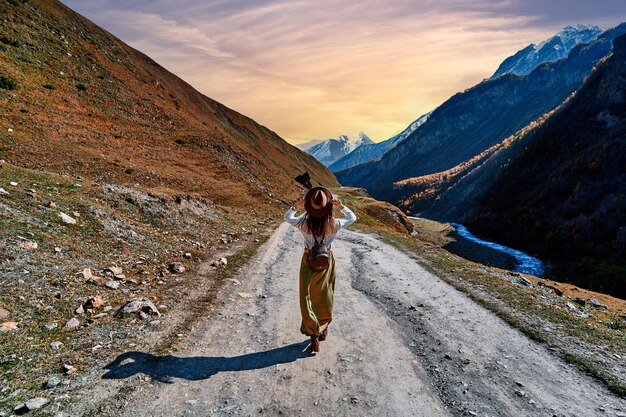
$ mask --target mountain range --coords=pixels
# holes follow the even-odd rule
[[[566,57],[577,44],[590,42],[598,37],[602,31],[598,26],[576,25],[574,26],[567,26],[557,34],[538,45],[532,44],[514,54],[503,61],[491,78],[494,78],[507,73],[511,73],[519,75],[527,75],[535,68],[539,65],[546,62],[554,62]]]
[[[382,155],[394,146],[408,137],[419,127],[426,121],[432,112],[421,116],[413,122],[404,130],[398,134],[382,142],[367,144],[363,144],[339,159],[329,166],[330,171],[337,171],[367,162],[380,159]]]
[[[338,138],[333,138],[325,140],[309,148],[306,152],[314,157],[323,164],[328,167],[338,160],[360,147],[364,145],[373,145],[374,143],[369,137],[362,132],[355,136],[340,135]]]
[[[377,161],[373,161],[335,172],[342,185],[366,187],[374,197],[396,202],[408,197],[394,183],[413,177],[417,177],[448,170],[480,154],[526,126],[547,112],[557,107],[578,88],[594,66],[612,51],[612,39],[626,32],[626,23],[601,33],[594,41],[575,46],[567,57],[555,62],[542,63],[529,74],[524,76],[509,73],[493,79],[489,79],[461,93],[456,94],[432,112],[427,121],[404,140],[393,147]]]
[[[314,184],[337,185],[335,177],[315,159],[289,144],[272,131],[249,118],[205,96],[146,56],[55,0],[44,0],[33,2],[0,2],[0,12],[4,21],[0,28],[0,125],[4,127],[0,137],[0,159],[26,167],[59,173],[83,176],[104,183],[134,184],[164,192],[196,193],[211,202],[227,207],[245,207],[253,202],[262,206],[277,205],[277,200],[290,201],[300,188],[292,179],[304,171],[310,172]]]

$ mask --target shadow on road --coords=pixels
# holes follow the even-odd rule
[[[157,356],[147,353],[133,351],[121,354],[112,362],[103,368],[108,370],[101,378],[106,379],[124,379],[140,373],[147,375],[158,381],[169,383],[174,383],[173,378],[192,380],[198,380],[207,379],[219,372],[230,371],[244,371],[264,368],[274,365],[292,362],[302,358],[310,357],[309,351],[304,349],[308,346],[308,341],[293,344],[266,351],[253,353],[232,357],[178,357],[169,355]]]

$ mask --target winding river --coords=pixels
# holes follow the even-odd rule
[[[540,260],[525,253],[518,250],[501,245],[497,243],[483,240],[472,234],[466,227],[461,224],[455,223],[448,223],[454,227],[460,236],[468,240],[512,256],[516,259],[516,267],[515,271],[529,274],[541,277],[544,273],[544,263]]]

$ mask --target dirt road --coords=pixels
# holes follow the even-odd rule
[[[309,341],[299,333],[299,317],[297,284],[301,239],[296,230],[283,223],[237,280],[229,282],[222,293],[222,301],[183,344],[177,355],[156,357],[146,353],[128,352],[109,365],[103,376],[110,384],[122,386],[131,378],[146,375],[154,381],[129,395],[111,414],[129,416],[281,415],[294,416],[430,416],[453,415],[504,416],[626,416],[626,402],[614,396],[599,383],[557,358],[545,347],[534,342],[424,269],[409,256],[369,235],[344,230],[333,245],[338,267],[335,313],[328,340],[322,343],[320,353],[312,358],[304,351]]]

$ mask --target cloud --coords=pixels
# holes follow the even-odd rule
[[[373,138],[383,140],[406,127],[411,121],[440,104],[453,94],[463,90],[491,75],[504,58],[532,42],[538,42],[555,33],[566,23],[577,23],[582,20],[563,21],[553,6],[538,1],[498,0],[398,0],[391,2],[380,0],[331,0],[322,2],[269,0],[189,1],[182,2],[136,0],[130,1],[106,0],[88,3],[71,0],[69,4],[189,82],[202,92],[266,125],[288,140],[296,142],[364,131]],[[599,10],[587,13],[597,21],[617,23],[618,16],[606,0],[599,0]],[[590,9],[588,2],[567,0],[569,17]]]

